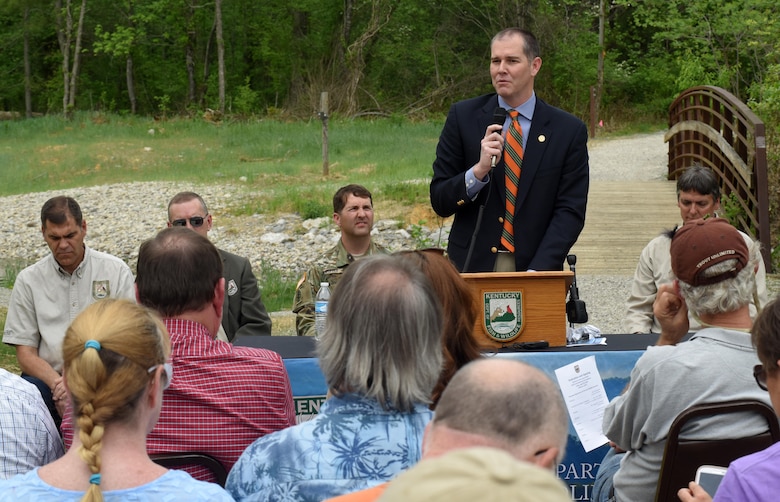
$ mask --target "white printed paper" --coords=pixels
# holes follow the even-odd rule
[[[595,356],[590,356],[555,370],[556,377],[575,430],[586,452],[590,452],[608,442],[608,438],[602,432],[602,421],[605,408],[608,404],[608,400],[604,386],[596,365]]]

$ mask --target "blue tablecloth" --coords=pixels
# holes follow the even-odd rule
[[[552,380],[557,381],[554,370],[593,355],[609,400],[619,395],[628,382],[631,371],[646,347],[655,343],[658,335],[607,335],[608,346],[586,346],[574,348],[554,348],[541,351],[511,352],[507,351],[488,353],[487,357],[504,357],[522,360],[543,370]],[[327,387],[314,354],[314,340],[306,337],[238,337],[235,344],[268,348],[282,354],[291,382],[297,415],[300,421],[309,419],[316,414],[327,393]],[[566,455],[557,469],[558,476],[570,486],[572,501],[589,501],[594,478],[601,461],[608,449],[606,445],[586,453],[571,425]]]
[[[628,351],[601,351],[500,353],[495,356],[522,360],[541,369],[556,382],[554,370],[590,356],[594,356],[609,399],[618,395],[627,384],[631,370],[643,351],[638,350]],[[557,475],[570,486],[572,501],[588,501],[596,472],[601,460],[609,449],[606,445],[586,453],[571,425],[566,454],[562,462],[557,468]],[[297,414],[300,420],[306,420],[318,412],[320,404],[324,401],[327,388],[315,358],[296,358],[284,360],[291,381]]]

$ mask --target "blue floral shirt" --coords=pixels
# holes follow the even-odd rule
[[[379,403],[356,395],[349,394],[341,397],[332,397],[322,404],[319,414],[312,420],[259,438],[245,450],[229,474],[226,488],[237,501],[293,501],[300,502],[317,501],[370,487],[389,480],[419,461],[424,428],[432,417],[432,413],[425,404],[417,404],[412,412],[401,412],[397,410],[384,410]]]

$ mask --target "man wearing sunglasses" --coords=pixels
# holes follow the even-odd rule
[[[672,237],[670,249],[672,271],[676,277],[671,284],[660,285],[654,305],[654,315],[661,325],[661,332],[656,346],[648,348],[635,364],[627,390],[610,402],[604,413],[603,430],[613,446],[603,461],[596,476],[592,500],[598,502],[610,500],[640,502],[654,500],[664,447],[672,422],[683,410],[697,404],[743,399],[761,400],[769,404],[769,397],[751,379],[752,369],[759,361],[753,348],[749,331],[752,325],[749,307],[753,294],[760,255],[758,242],[747,241],[726,219],[710,218],[687,221]],[[702,419],[682,439],[738,438],[762,433],[767,429],[764,419],[756,415],[737,421],[719,418]],[[702,327],[686,341],[681,341],[689,330],[689,312]]]
[[[222,258],[225,281],[225,296],[220,334],[219,338],[232,341],[239,335],[271,335],[272,322],[262,301],[257,281],[248,259],[219,249]],[[181,192],[174,196],[168,204],[168,227],[186,227],[206,237],[212,226],[212,218],[202,197],[193,192]]]

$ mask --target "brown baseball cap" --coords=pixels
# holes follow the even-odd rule
[[[710,218],[690,221],[677,230],[672,239],[670,251],[672,269],[677,279],[693,286],[700,286],[714,284],[736,276],[747,264],[749,260],[749,250],[744,238],[728,221],[722,218]],[[705,271],[712,266],[730,259],[736,259],[734,266],[725,272],[712,276],[706,276]]]

